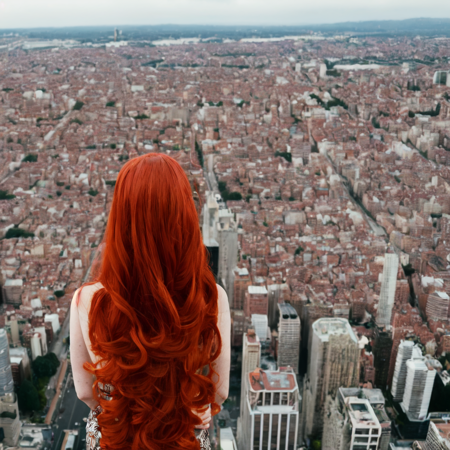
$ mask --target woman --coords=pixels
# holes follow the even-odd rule
[[[207,251],[203,243],[196,210],[189,182],[182,168],[175,160],[164,154],[149,154],[129,160],[119,173],[106,229],[101,262],[93,276],[94,280],[75,292],[71,307],[70,330],[70,354],[75,387],[78,397],[91,408],[87,425],[87,448],[107,450],[160,450],[209,448],[208,429],[212,415],[216,414],[228,395],[230,356],[230,318],[227,295],[216,283],[208,265]]]

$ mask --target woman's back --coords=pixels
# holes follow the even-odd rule
[[[227,392],[229,380],[228,379],[230,353],[229,355],[230,341],[230,313],[226,294],[220,286],[218,286],[219,295],[218,300],[219,305],[218,326],[223,347],[222,348],[221,356],[215,362],[214,367],[222,384],[221,388],[222,392]],[[92,350],[89,335],[89,325],[88,321],[89,313],[93,296],[98,289],[103,289],[103,285],[100,282],[92,285],[87,285],[76,292],[79,299],[77,310],[81,334],[83,340],[91,362],[95,364],[100,361],[98,357]],[[87,419],[86,430],[86,450],[101,450],[100,444],[101,434],[99,428],[97,416],[103,411],[99,405],[91,410]],[[208,431],[205,429],[196,429],[195,433],[201,449],[209,450],[210,446]],[[99,381],[97,393],[100,397],[108,401],[112,399],[110,393],[115,389],[112,384],[103,384]],[[201,369],[201,374],[207,375],[209,367],[208,364]],[[72,352],[72,360],[77,358],[73,358],[75,352]],[[71,324],[71,333],[74,327]],[[73,340],[70,342],[74,343],[77,341]],[[99,367],[103,366],[99,363]]]
[[[93,409],[100,403],[102,411],[98,418],[105,450],[152,450],[199,449],[193,430],[203,422],[197,411],[205,412],[205,405],[211,405],[212,414],[217,413],[228,392],[229,364],[229,311],[225,292],[217,286],[208,262],[209,254],[203,243],[198,216],[189,179],[183,169],[173,158],[161,153],[151,153],[131,159],[122,168],[117,178],[98,264],[91,271],[92,281],[82,288],[80,311],[75,306],[71,311],[71,329],[78,338],[71,340],[71,360],[77,394]],[[113,386],[109,401],[97,395],[99,384]],[[205,364],[209,370],[203,372]]]

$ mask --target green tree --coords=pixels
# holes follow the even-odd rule
[[[8,194],[8,191],[6,190],[0,190],[0,200],[7,200],[15,198],[16,196],[12,194]]]
[[[230,192],[228,196],[228,200],[242,200],[242,196],[241,193],[237,192]]]
[[[37,162],[38,156],[39,155],[33,154],[27,154],[22,160],[22,162]]]
[[[40,404],[38,392],[35,386],[28,380],[24,380],[20,386],[18,392],[18,401],[20,410],[27,412],[36,411],[40,409]]]
[[[32,367],[34,372],[38,379],[40,378],[53,376],[57,372],[52,361],[42,356],[38,356],[32,363]]]
[[[34,233],[30,232],[27,232],[27,231],[20,228],[13,227],[8,229],[5,236],[5,239],[18,238],[23,237],[25,238],[30,237],[34,237]]]
[[[73,108],[73,110],[81,110],[84,105],[84,103],[80,101],[76,101],[76,103]]]

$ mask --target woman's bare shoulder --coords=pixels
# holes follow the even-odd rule
[[[217,284],[218,294],[218,309],[219,314],[228,314],[230,313],[228,297],[226,292],[221,286]]]
[[[86,310],[89,310],[89,306],[93,296],[95,292],[104,287],[103,286],[100,282],[98,282],[94,284],[86,285],[82,286],[80,295],[80,304],[82,304]]]

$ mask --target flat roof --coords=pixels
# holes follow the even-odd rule
[[[265,286],[248,286],[248,290],[249,294],[267,294],[268,292]]]
[[[297,384],[295,374],[291,372],[267,371],[258,368],[248,374],[248,375],[252,391],[293,391],[297,388]]]
[[[324,342],[328,342],[331,335],[344,335],[348,334],[354,342],[358,342],[357,338],[350,325],[347,319],[335,318],[321,318],[314,322],[312,326],[315,334]]]
[[[283,319],[294,319],[298,318],[298,315],[295,309],[292,305],[285,303],[280,303],[279,302],[278,307],[280,310],[280,314],[282,315]]]
[[[362,427],[380,427],[380,424],[372,407],[367,399],[350,399],[347,403],[350,418],[355,427],[361,428]]]

